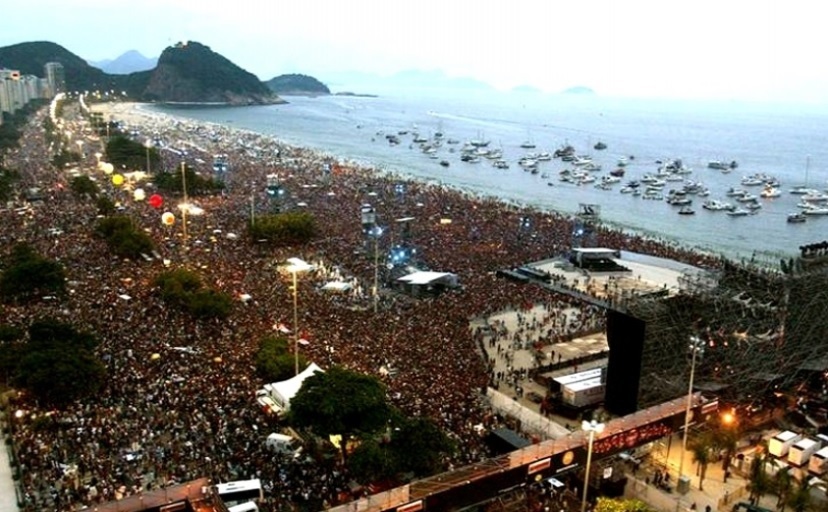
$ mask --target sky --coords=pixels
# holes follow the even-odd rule
[[[184,40],[199,41],[265,81],[283,73],[305,73],[321,79],[342,72],[363,72],[386,76],[406,69],[439,70],[452,77],[473,77],[504,90],[527,84],[549,93],[584,85],[605,96],[685,98],[828,103],[828,67],[823,64],[825,5],[810,0],[459,0],[25,0],[2,12],[1,46],[37,40],[52,41],[87,60],[112,59],[131,49],[155,58],[167,47]]]

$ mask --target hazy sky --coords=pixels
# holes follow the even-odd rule
[[[147,56],[157,56],[168,46],[184,39],[201,42],[264,80],[283,73],[300,72],[324,79],[326,72],[361,71],[386,75],[406,69],[442,70],[449,75],[476,77],[502,89],[528,84],[548,92],[583,84],[603,95],[777,100],[790,99],[828,103],[828,68],[823,61],[826,6],[812,0],[438,0],[25,0],[2,10],[1,46],[36,40],[54,41],[87,60],[111,59],[132,48]]]

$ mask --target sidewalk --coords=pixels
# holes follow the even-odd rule
[[[3,439],[3,446],[0,450],[0,512],[18,512],[17,500],[7,448],[5,444],[5,439]],[[0,412],[0,424],[5,424],[5,418],[2,417],[2,412]]]
[[[690,478],[690,489],[684,496],[676,491],[681,451],[681,434],[677,433],[673,436],[671,449],[665,465],[665,458],[657,456],[642,466],[636,475],[628,474],[629,481],[625,490],[625,497],[640,499],[660,511],[669,512],[684,512],[690,510],[691,505],[695,503],[697,512],[704,512],[708,505],[715,512],[729,512],[736,503],[749,500],[748,481],[740,476],[732,474],[725,483],[721,461],[708,464],[703,484],[703,490],[699,490],[699,478],[696,474],[697,466],[693,461],[693,455],[689,451],[685,454],[683,473]],[[674,490],[669,493],[645,482],[645,477],[652,481],[657,466],[666,467],[670,475],[670,485]],[[776,495],[765,495],[758,505],[772,510],[776,509]]]

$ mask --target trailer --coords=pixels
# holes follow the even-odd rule
[[[584,407],[596,404],[604,400],[605,389],[606,387],[601,378],[599,377],[568,384],[562,387],[562,401],[566,404],[575,407]]]
[[[769,453],[774,456],[782,458],[787,456],[790,448],[803,437],[799,434],[789,431],[783,431],[769,440]]]
[[[808,438],[803,438],[790,447],[788,457],[788,462],[795,466],[800,467],[809,463],[809,459],[820,449],[821,445],[818,441]]]
[[[825,446],[812,455],[809,461],[808,467],[808,471],[813,474],[820,476],[828,472],[828,446]]]

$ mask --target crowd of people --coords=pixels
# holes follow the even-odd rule
[[[547,304],[550,315],[530,323],[552,342],[600,321],[601,312],[536,287],[496,278],[495,271],[565,253],[569,246],[574,219],[557,213],[537,211],[368,168],[247,132],[149,114],[128,128],[172,147],[189,147],[186,157],[159,147],[166,169],[175,169],[183,157],[201,173],[211,173],[212,154],[227,154],[226,193],[192,198],[206,213],[187,218],[187,239],[180,224],[162,225],[161,213],[174,210],[178,197],[166,197],[160,210],[134,199],[128,188],[116,187],[97,169],[90,132],[80,171],[89,173],[153,239],[158,251],[147,261],[126,261],[112,255],[93,229],[98,216],[94,201],[71,194],[70,175],[48,164],[51,155],[41,134],[43,112],[34,116],[17,149],[7,156],[6,166],[20,171],[23,187],[40,186],[47,200],[30,205],[14,204],[1,211],[3,256],[14,243],[25,241],[67,269],[69,294],[64,300],[46,300],[24,305],[3,305],[3,323],[24,328],[38,318],[53,317],[95,335],[108,372],[104,388],[97,396],[51,411],[23,393],[13,400],[13,438],[27,510],[73,510],[204,476],[216,482],[260,477],[266,488],[265,510],[314,510],[353,499],[355,484],[337,460],[287,460],[266,450],[265,437],[282,425],[256,405],[255,392],[263,383],[255,374],[254,356],[263,337],[278,335],[277,324],[298,330],[308,343],[300,348],[305,357],[323,367],[339,365],[383,378],[392,403],[407,415],[430,417],[457,442],[458,452],[444,462],[446,469],[477,461],[489,456],[476,425],[490,425],[494,417],[483,405],[480,394],[491,381],[489,362],[469,322],[533,304]],[[384,282],[388,269],[379,267],[360,223],[360,206],[372,203],[385,232],[379,242],[383,251],[401,239],[418,251],[411,265],[458,274],[462,288],[434,298],[416,299],[393,293],[383,286],[377,299],[371,293],[375,271]],[[228,319],[198,321],[163,302],[151,283],[159,272],[181,266],[197,271],[207,285],[238,298]],[[288,194],[281,209],[305,209],[314,216],[318,234],[308,245],[287,248],[255,243],[244,236],[250,217],[270,212],[274,206],[266,191],[266,176],[275,174]],[[716,266],[717,258],[615,230],[598,229],[599,245],[675,259],[700,266]],[[319,263],[327,270],[299,277],[298,326],[294,326],[290,276],[279,270],[289,256]],[[330,293],[320,286],[331,277],[354,285],[348,294]],[[530,342],[525,332],[509,333],[509,343]],[[531,234],[518,229],[520,218],[531,216]],[[406,231],[394,219],[415,217]]]

